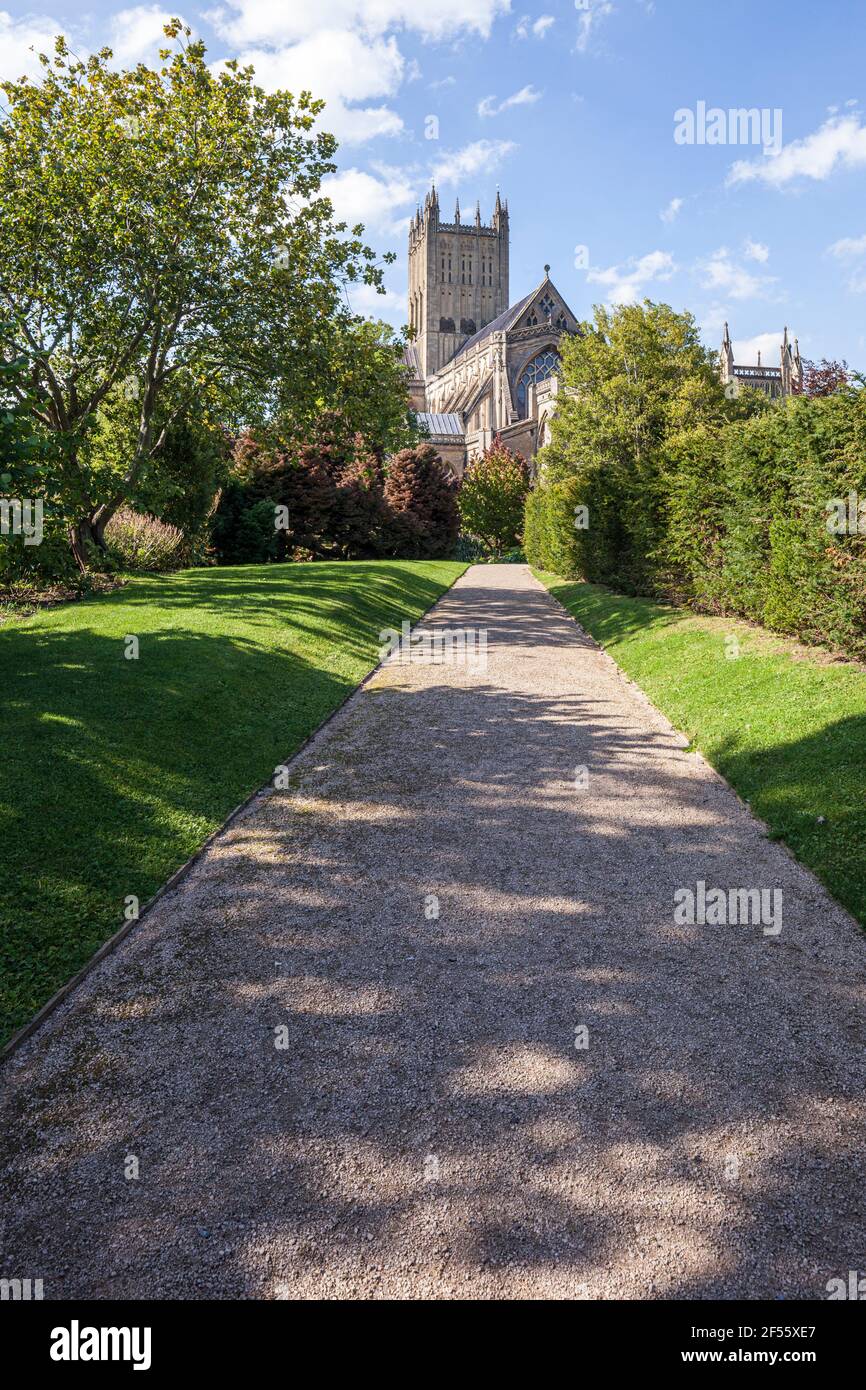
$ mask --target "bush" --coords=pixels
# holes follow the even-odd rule
[[[565,578],[585,578],[586,557],[582,552],[582,539],[587,533],[577,531],[575,509],[581,502],[584,493],[577,478],[564,478],[559,481],[550,481],[537,484],[527,496],[524,526],[524,550],[528,563],[540,569],[560,575]]]
[[[446,556],[457,540],[456,481],[429,444],[399,451],[386,470],[359,434],[348,435],[339,416],[324,416],[316,437],[300,445],[248,433],[236,443],[233,477],[222,494],[212,527],[213,545],[222,564],[303,557],[314,559],[421,558]],[[288,529],[275,531],[275,506],[287,508]]]
[[[493,556],[498,557],[508,550],[518,547],[523,533],[524,505],[529,486],[529,471],[524,459],[506,448],[497,436],[490,447],[469,465],[460,484],[458,503],[463,531],[478,540]]]
[[[407,558],[441,558],[451,553],[459,533],[456,479],[429,443],[400,451],[391,459],[384,487],[384,500],[388,510],[385,545],[388,556]]]
[[[682,440],[673,457],[665,553],[677,595],[703,611],[740,614],[776,630],[840,648],[855,656],[866,657],[866,531],[835,533],[828,529],[832,500],[866,499],[866,392],[848,388],[825,397],[795,398],[760,418],[729,424],[714,437],[695,432]]]
[[[834,500],[866,502],[866,391],[849,386],[824,397],[790,399],[751,417],[714,426],[705,421],[668,439],[657,457],[654,487],[648,488],[643,523],[634,504],[639,468],[627,479],[623,469],[584,466],[570,478],[544,482],[530,493],[526,506],[525,545],[529,563],[566,577],[604,583],[613,588],[687,603],[700,611],[741,616],[807,642],[818,642],[866,659],[866,507],[860,525],[835,534],[827,528]],[[589,529],[575,531],[573,505],[589,506]]]
[[[184,536],[179,529],[150,516],[125,508],[115,513],[106,526],[105,538],[110,558],[119,568],[132,571],[167,572],[181,567]]]

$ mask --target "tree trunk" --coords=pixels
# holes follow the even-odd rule
[[[104,537],[104,524],[91,515],[78,521],[70,529],[69,537],[73,555],[78,566],[82,573],[87,570],[87,545],[93,545],[104,552],[106,548]]]

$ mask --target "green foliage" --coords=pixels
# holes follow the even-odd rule
[[[139,513],[129,508],[121,508],[111,518],[106,528],[105,537],[109,555],[118,568],[128,571],[162,573],[177,569],[182,563],[184,537],[180,530],[153,517]]]
[[[280,376],[274,384],[277,397],[275,416],[280,433],[301,443],[315,434],[323,417],[341,418],[352,434],[359,433],[379,460],[419,441],[419,431],[409,410],[403,354],[406,340],[386,324],[358,318],[338,318],[331,324],[329,332],[304,345],[305,367],[317,391],[313,410],[301,409],[292,378]]]
[[[669,306],[646,301],[641,305],[622,306],[613,311],[596,306],[593,321],[562,345],[560,406],[552,424],[552,441],[539,458],[545,487],[567,478],[579,480],[577,492],[568,494],[568,502],[588,507],[589,525],[574,538],[560,534],[559,547],[572,563],[569,571],[634,592],[648,588],[653,571],[652,557],[664,533],[666,449],[679,433],[704,421],[721,425],[734,408],[741,412],[757,406],[727,402],[717,374],[714,356],[703,347],[692,315],[675,313]],[[557,516],[571,530],[574,518],[560,504]],[[558,526],[551,511],[549,525]]]
[[[807,641],[824,643],[861,657],[866,656],[866,531],[857,517],[855,527],[836,534],[828,528],[834,498],[848,510],[850,496],[866,502],[866,391],[844,386],[827,396],[794,398],[756,420],[730,423],[713,437],[699,430],[681,438],[672,459],[668,529],[665,548],[672,579],[670,591],[703,611],[737,613]]]
[[[831,393],[770,404],[752,391],[727,402],[715,375],[713,360],[698,345],[691,318],[648,304],[610,314],[596,310],[596,329],[564,345],[563,406],[553,423],[553,441],[540,457],[543,481],[527,502],[526,547],[531,563],[567,578],[577,577],[622,591],[671,598],[707,612],[737,614],[808,641],[824,643],[866,657],[866,523],[837,535],[827,530],[828,508],[833,499],[866,499],[866,391],[837,380]],[[574,530],[574,506],[588,508],[588,528]]]
[[[384,499],[388,512],[385,538],[386,554],[417,559],[441,557],[452,553],[459,531],[456,479],[431,444],[420,444],[401,451],[390,460],[384,490]]]
[[[527,497],[525,515],[524,548],[528,562],[537,567],[568,578],[581,574],[581,533],[577,530],[575,513],[583,494],[580,481],[573,477],[564,477],[534,488]]]
[[[337,223],[320,183],[333,169],[334,137],[313,128],[323,106],[307,93],[266,92],[255,83],[253,70],[230,60],[217,73],[178,19],[164,29],[175,47],[163,51],[160,68],[115,69],[108,49],[79,62],[60,37],[53,57],[42,55],[42,78],[0,82],[8,111],[0,127],[0,257],[8,323],[0,325],[0,356],[7,363],[26,355],[30,370],[27,391],[13,383],[13,395],[54,439],[52,488],[73,525],[77,563],[85,565],[90,541],[100,547],[109,516],[147,484],[148,467],[166,443],[166,431],[189,403],[206,394],[216,418],[231,422],[273,410],[275,397],[290,401],[297,426],[315,419],[323,407],[322,364],[331,364],[332,390],[356,403],[392,348],[363,330],[344,304],[346,281],[380,287],[382,272],[360,229]],[[136,403],[135,444],[119,469],[106,468],[89,445],[100,413],[117,390]]]
[[[462,529],[467,534],[479,540],[488,552],[497,557],[518,545],[522,536],[525,498],[529,490],[529,473],[525,460],[505,447],[498,436],[486,451],[469,465],[461,482],[458,498],[458,504]]]

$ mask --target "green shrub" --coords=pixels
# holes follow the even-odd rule
[[[640,469],[628,478],[622,468],[584,465],[568,482],[545,482],[528,497],[526,516],[526,548],[530,563],[568,578],[581,578],[621,590],[668,598],[711,613],[738,615],[808,642],[820,642],[862,659],[866,656],[866,511],[859,526],[835,535],[827,526],[832,499],[866,501],[866,391],[849,387],[822,398],[792,398],[750,418],[733,420],[715,428],[705,421],[668,439],[659,456],[655,483],[648,483],[643,519],[638,506]],[[574,532],[570,509],[575,500],[589,508],[589,530]]]
[[[167,572],[179,568],[183,562],[184,535],[178,528],[127,508],[122,508],[110,519],[106,527],[105,538],[110,558],[120,569],[139,572]]]
[[[488,449],[470,463],[462,479],[458,496],[458,504],[463,531],[478,540],[487,552],[496,557],[518,546],[522,536],[525,498],[529,489],[529,473],[525,459],[505,447],[497,436]]]
[[[414,559],[440,558],[452,552],[459,533],[456,479],[431,444],[421,444],[400,451],[390,460],[384,490],[384,500],[387,510],[385,534],[385,553],[389,556]]]
[[[524,552],[528,563],[538,568],[569,578],[586,578],[585,532],[578,529],[576,509],[582,502],[583,487],[577,478],[564,478],[558,481],[542,481],[533,488],[526,498],[524,525]]]

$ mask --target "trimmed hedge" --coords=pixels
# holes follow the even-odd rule
[[[793,398],[760,415],[714,428],[706,423],[673,437],[655,460],[651,479],[619,467],[583,466],[566,481],[543,484],[529,496],[526,514],[526,550],[530,563],[568,578],[580,578],[624,591],[686,602],[700,611],[743,616],[778,631],[866,658],[866,505],[860,527],[837,535],[827,527],[834,499],[866,501],[866,390],[849,388],[823,398]],[[574,530],[574,506],[589,507],[589,530]]]

